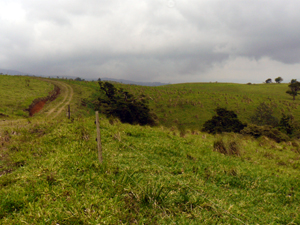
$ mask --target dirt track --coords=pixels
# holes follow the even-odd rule
[[[61,88],[61,95],[63,95],[63,100],[62,100],[55,106],[50,109],[46,114],[48,118],[52,118],[53,119],[59,115],[62,111],[66,109],[67,105],[70,104],[71,101],[73,97],[73,88],[69,85],[63,82],[55,81],[50,81],[53,83],[57,85]]]

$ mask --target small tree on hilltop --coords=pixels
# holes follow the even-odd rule
[[[284,80],[282,79],[284,78],[279,77],[275,78],[275,82],[279,84],[280,83]]]
[[[272,83],[272,79],[270,78],[269,78],[264,82],[268,83]]]
[[[298,94],[298,93],[300,90],[300,82],[296,81],[295,81],[292,80],[288,87],[291,89],[285,92],[293,97],[293,100],[295,100],[295,98]],[[291,82],[293,81],[293,83]]]

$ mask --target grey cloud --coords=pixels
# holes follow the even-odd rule
[[[227,45],[232,46],[228,49],[228,54],[239,56],[254,57],[258,59],[266,56],[285,63],[298,63],[300,60],[300,41],[299,43],[300,33],[298,28],[300,25],[300,17],[296,9],[300,9],[300,3],[297,1],[257,1],[216,1],[201,3],[194,2],[195,6],[192,10],[187,4],[181,11],[182,15],[192,24],[196,25],[199,31],[204,32],[209,31],[210,34],[220,35],[223,40],[227,40]]]
[[[300,63],[300,45],[299,38],[300,16],[299,12],[300,4],[295,0],[256,0],[246,1],[226,0],[189,1],[177,0],[174,8],[168,7],[168,1],[160,0],[147,1],[137,0],[118,1],[100,0],[64,0],[58,1],[22,0],[10,0],[21,5],[26,14],[24,21],[16,23],[10,23],[0,18],[0,67],[22,70],[37,74],[78,75],[90,76],[95,78],[99,76],[152,81],[160,81],[161,78],[182,77],[182,81],[186,77],[195,76],[204,77],[207,72],[217,67],[221,67],[235,58],[242,57],[259,60],[265,57],[288,64],[295,64]]]

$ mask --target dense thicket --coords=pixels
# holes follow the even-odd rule
[[[290,139],[287,135],[276,128],[271,126],[265,125],[267,126],[260,126],[253,124],[249,124],[248,126],[244,128],[241,132],[243,134],[250,135],[256,138],[263,136],[270,138],[274,140],[279,143],[279,142],[286,141],[290,140]]]
[[[156,115],[150,110],[146,96],[142,95],[136,96],[121,88],[116,88],[113,84],[108,82],[104,82],[100,80],[98,83],[100,88],[96,94],[92,96],[90,100],[86,101],[89,106],[95,110],[100,112],[108,116],[111,116],[119,118],[121,122],[125,123],[145,125],[156,125]]]
[[[204,123],[202,131],[214,134],[218,133],[227,132],[232,132],[239,133],[243,128],[247,126],[248,125],[244,124],[238,119],[236,114],[232,111],[226,110],[228,109],[218,107],[214,110],[216,111],[217,115],[213,116],[212,119],[209,120]]]

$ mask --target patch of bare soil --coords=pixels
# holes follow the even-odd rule
[[[60,93],[60,89],[59,87],[55,85],[53,91],[51,91],[47,97],[35,99],[29,107],[29,108],[24,110],[29,112],[29,116],[33,116],[33,115],[41,110],[48,101],[52,101],[55,100]]]

